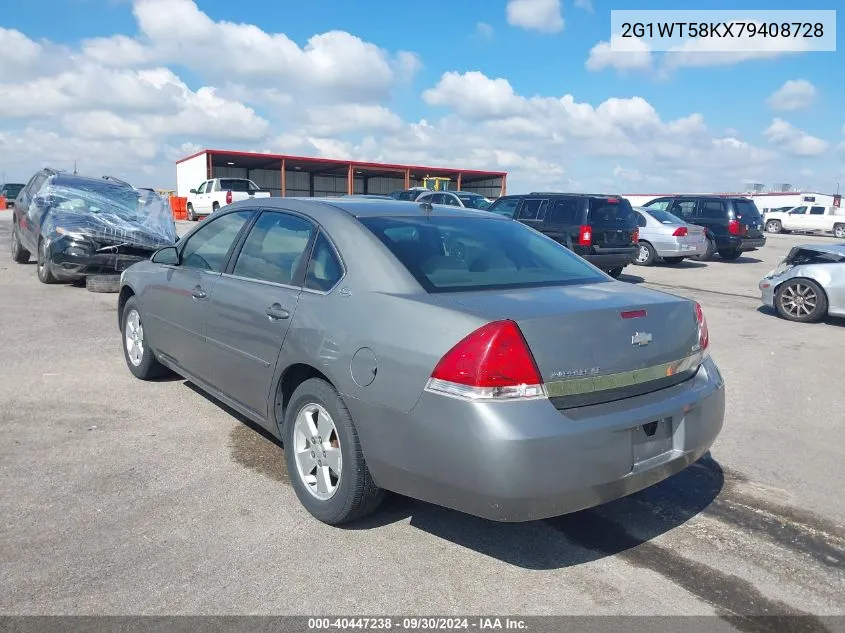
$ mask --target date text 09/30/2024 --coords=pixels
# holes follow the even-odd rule
[[[507,630],[527,630],[527,626],[524,620],[518,618],[492,617],[403,617],[399,618],[391,617],[336,617],[308,618],[308,631],[353,630]]]

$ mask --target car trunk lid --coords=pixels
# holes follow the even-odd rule
[[[698,366],[697,350],[698,332],[693,305],[688,300],[655,291],[630,287],[620,283],[599,283],[585,285],[492,292],[462,293],[440,299],[460,310],[481,315],[489,320],[510,319],[517,323],[535,359],[550,396],[559,408],[570,408],[630,397],[675,384],[692,376]]]

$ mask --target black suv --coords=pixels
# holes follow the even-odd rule
[[[618,277],[624,268],[636,259],[638,252],[638,224],[636,215],[628,200],[620,196],[610,195],[543,192],[533,192],[525,195],[509,195],[498,198],[487,210],[522,222],[553,238],[595,266],[607,272],[614,277]]]
[[[740,257],[743,253],[762,248],[767,241],[763,231],[763,219],[753,200],[741,196],[693,195],[678,195],[657,198],[646,203],[642,207],[657,209],[671,213],[689,223],[702,226],[706,229],[709,245],[707,253],[698,258],[704,260],[710,259],[716,251],[723,259],[734,260]]]

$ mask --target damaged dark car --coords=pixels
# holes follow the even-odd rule
[[[126,182],[110,177],[96,178],[45,169],[37,173],[21,191],[14,210],[11,242],[12,260],[23,265],[35,256],[38,279],[44,284],[85,281],[89,290],[97,292],[116,292],[119,288],[120,273],[134,263],[147,259],[158,249],[175,244],[177,237],[175,224],[168,200],[151,190],[135,188]]]

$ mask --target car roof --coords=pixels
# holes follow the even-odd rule
[[[350,197],[336,198],[288,197],[272,197],[261,199],[259,207],[263,209],[289,210],[309,215],[318,220],[321,214],[342,213],[356,218],[373,217],[403,217],[422,218],[428,215],[442,217],[478,217],[499,219],[510,222],[510,219],[487,212],[444,205],[422,205],[414,201],[403,201],[391,199],[359,198]],[[256,201],[244,200],[225,207],[225,209],[234,211],[243,207],[256,208]]]
[[[845,256],[845,243],[806,243],[797,245],[792,248],[799,249],[809,250],[837,255],[841,256]]]
[[[562,196],[586,198],[625,198],[620,194],[598,193],[575,193],[565,192],[535,191],[528,194],[521,194],[522,197],[531,196]]]
[[[72,186],[97,184],[106,185],[116,185],[122,187],[133,188],[128,183],[115,179],[100,178],[60,172],[54,175],[53,184],[65,186]]]

